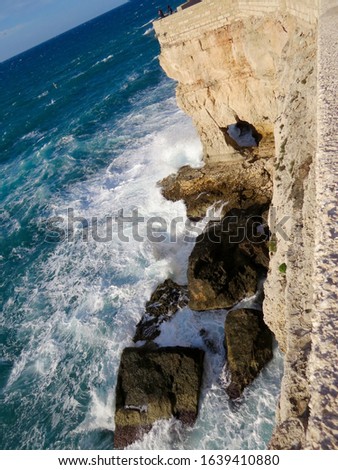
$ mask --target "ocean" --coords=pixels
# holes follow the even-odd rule
[[[143,218],[187,219],[184,203],[165,201],[156,182],[185,165],[202,167],[202,148],[192,122],[175,104],[175,82],[166,77],[159,64],[159,46],[151,26],[160,4],[152,0],[135,0],[14,58],[0,64],[0,176],[0,305],[0,449],[112,449],[114,429],[114,396],[120,356],[123,349],[131,345],[136,325],[143,313],[145,303],[158,283],[169,277],[181,283],[186,282],[186,266],[193,243],[184,239],[184,227],[179,224],[174,241],[168,232],[161,243],[149,238],[145,222],[139,224],[137,238],[134,223],[125,224],[122,237],[117,222],[122,215],[129,217],[134,209]],[[159,344],[205,347],[198,331],[206,328],[217,352],[206,351],[205,370],[199,417],[193,429],[184,430],[176,420],[159,422],[143,440],[132,445],[133,449],[263,449],[271,437],[283,366],[282,356],[277,349],[273,360],[236,405],[230,403],[225,392],[223,333],[225,311],[195,312],[186,307],[170,322],[162,326]],[[171,2],[173,8],[182,2]]]

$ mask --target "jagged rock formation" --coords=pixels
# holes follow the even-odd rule
[[[199,170],[186,166],[182,167],[176,175],[170,175],[160,182],[163,195],[168,199],[173,201],[184,200],[187,208],[187,214],[189,218],[196,219],[204,217],[211,204],[219,202],[224,203],[224,209],[228,211],[234,208],[246,209],[255,203],[263,205],[271,203],[272,193],[272,185],[273,163],[271,158],[256,159],[250,163],[245,161],[237,162],[221,162],[207,165]]]
[[[160,335],[160,330],[159,328],[162,323],[171,319],[174,314],[188,304],[188,291],[187,286],[182,286],[169,279],[157,286],[150,299],[146,304],[145,309],[146,310],[140,321],[136,327],[136,332],[134,338],[134,342],[141,341],[151,341]]]
[[[204,351],[197,349],[177,347],[153,349],[139,348],[126,348],[123,352],[119,369],[116,393],[116,403],[114,445],[114,449],[123,449],[138,439],[142,438],[142,435],[150,430],[155,421],[175,417],[181,421],[185,426],[192,426],[197,416],[203,369]]]
[[[228,312],[225,323],[225,346],[227,353],[227,359],[228,367],[231,377],[231,381],[227,388],[227,392],[230,398],[234,399],[239,397],[246,386],[252,382],[266,363],[272,359],[272,333],[264,322],[262,312],[248,309],[236,310]]]
[[[172,199],[184,197],[190,217],[202,217],[208,205],[220,200],[236,205],[241,203],[235,188],[227,183],[236,181],[234,165],[249,165],[243,175],[244,182],[238,193],[243,194],[249,181],[250,169],[264,157],[275,155],[272,205],[270,209],[269,226],[272,233],[269,272],[265,286],[264,319],[274,333],[285,356],[285,369],[275,432],[271,442],[272,448],[338,448],[337,417],[334,407],[337,395],[336,346],[333,332],[338,330],[334,316],[337,296],[336,287],[337,270],[330,244],[337,246],[334,224],[336,220],[337,194],[333,176],[337,174],[335,153],[338,147],[333,124],[336,120],[334,91],[338,73],[329,72],[336,67],[333,37],[338,5],[335,0],[322,0],[320,14],[317,0],[309,1],[244,2],[240,0],[216,2],[204,0],[175,18],[170,18],[155,27],[161,46],[160,62],[167,74],[178,81],[177,100],[181,108],[193,118],[203,144],[205,165],[199,175],[198,170],[183,169],[177,178],[171,177],[162,182],[164,195]],[[230,145],[224,134],[224,129],[236,122],[236,116],[252,124],[263,137],[254,158]],[[317,73],[318,30],[320,34],[319,63],[327,69]],[[317,100],[321,103],[319,118],[328,126],[317,122]],[[250,189],[254,197],[259,194],[260,185]],[[317,134],[321,159],[316,159]],[[319,75],[321,95],[317,96],[317,79]],[[271,184],[262,178],[264,186]],[[325,266],[320,259],[319,252],[325,261]],[[250,196],[244,204],[250,204]],[[220,172],[218,165],[224,165]]]

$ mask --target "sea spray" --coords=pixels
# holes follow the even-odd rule
[[[120,357],[123,348],[131,345],[136,325],[154,288],[167,277],[186,283],[186,265],[193,243],[183,243],[184,226],[178,226],[177,243],[170,243],[169,232],[163,243],[133,241],[131,225],[125,227],[130,242],[121,242],[115,229],[109,242],[99,244],[91,237],[83,241],[83,224],[79,222],[75,225],[73,240],[46,240],[48,224],[52,218],[60,218],[61,227],[66,223],[67,211],[73,208],[74,216],[91,222],[96,217],[99,234],[107,216],[115,218],[121,208],[128,214],[136,207],[144,217],[187,218],[183,202],[171,203],[162,197],[157,181],[184,165],[201,166],[201,146],[190,120],[177,108],[174,95],[175,84],[165,77],[158,64],[159,46],[152,34],[144,34],[156,12],[152,3],[146,0],[141,5],[134,1],[5,63],[0,65],[1,97],[3,115],[0,159],[1,169],[0,202],[1,292],[0,339],[2,358],[0,364],[0,447],[4,449],[70,449],[111,448],[113,442],[115,386]],[[186,433],[174,422],[160,422],[139,446],[143,448],[261,448],[270,437],[281,367],[279,354],[245,394],[242,407],[232,411],[221,385],[224,359],[222,341],[225,312],[198,313],[185,309],[161,332],[161,345],[174,341],[205,346],[199,331],[204,328],[217,349],[215,353],[207,352],[205,381],[199,417],[195,427]]]

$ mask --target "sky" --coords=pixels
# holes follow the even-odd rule
[[[68,30],[102,14],[126,2],[128,0],[0,0],[0,62],[14,56],[39,44]]]

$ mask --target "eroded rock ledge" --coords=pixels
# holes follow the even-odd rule
[[[220,202],[224,204],[224,210],[228,211],[234,208],[246,209],[252,205],[254,200],[257,204],[270,204],[272,197],[272,187],[273,161],[274,149],[271,148],[270,158],[258,159],[250,163],[245,159],[235,162],[221,162],[213,164],[208,164],[198,170],[187,166],[182,167],[176,175],[170,175],[159,183],[162,189],[162,194],[168,199],[173,201],[184,200],[187,208],[187,216],[192,219],[198,219],[204,217],[208,208],[213,204]]]
[[[146,304],[144,313],[140,321],[136,327],[136,332],[133,339],[135,343],[139,341],[154,341],[160,334],[160,325],[164,322],[169,321],[176,312],[188,304],[188,287],[179,285],[170,279],[164,280],[164,282],[157,286],[150,299]]]

